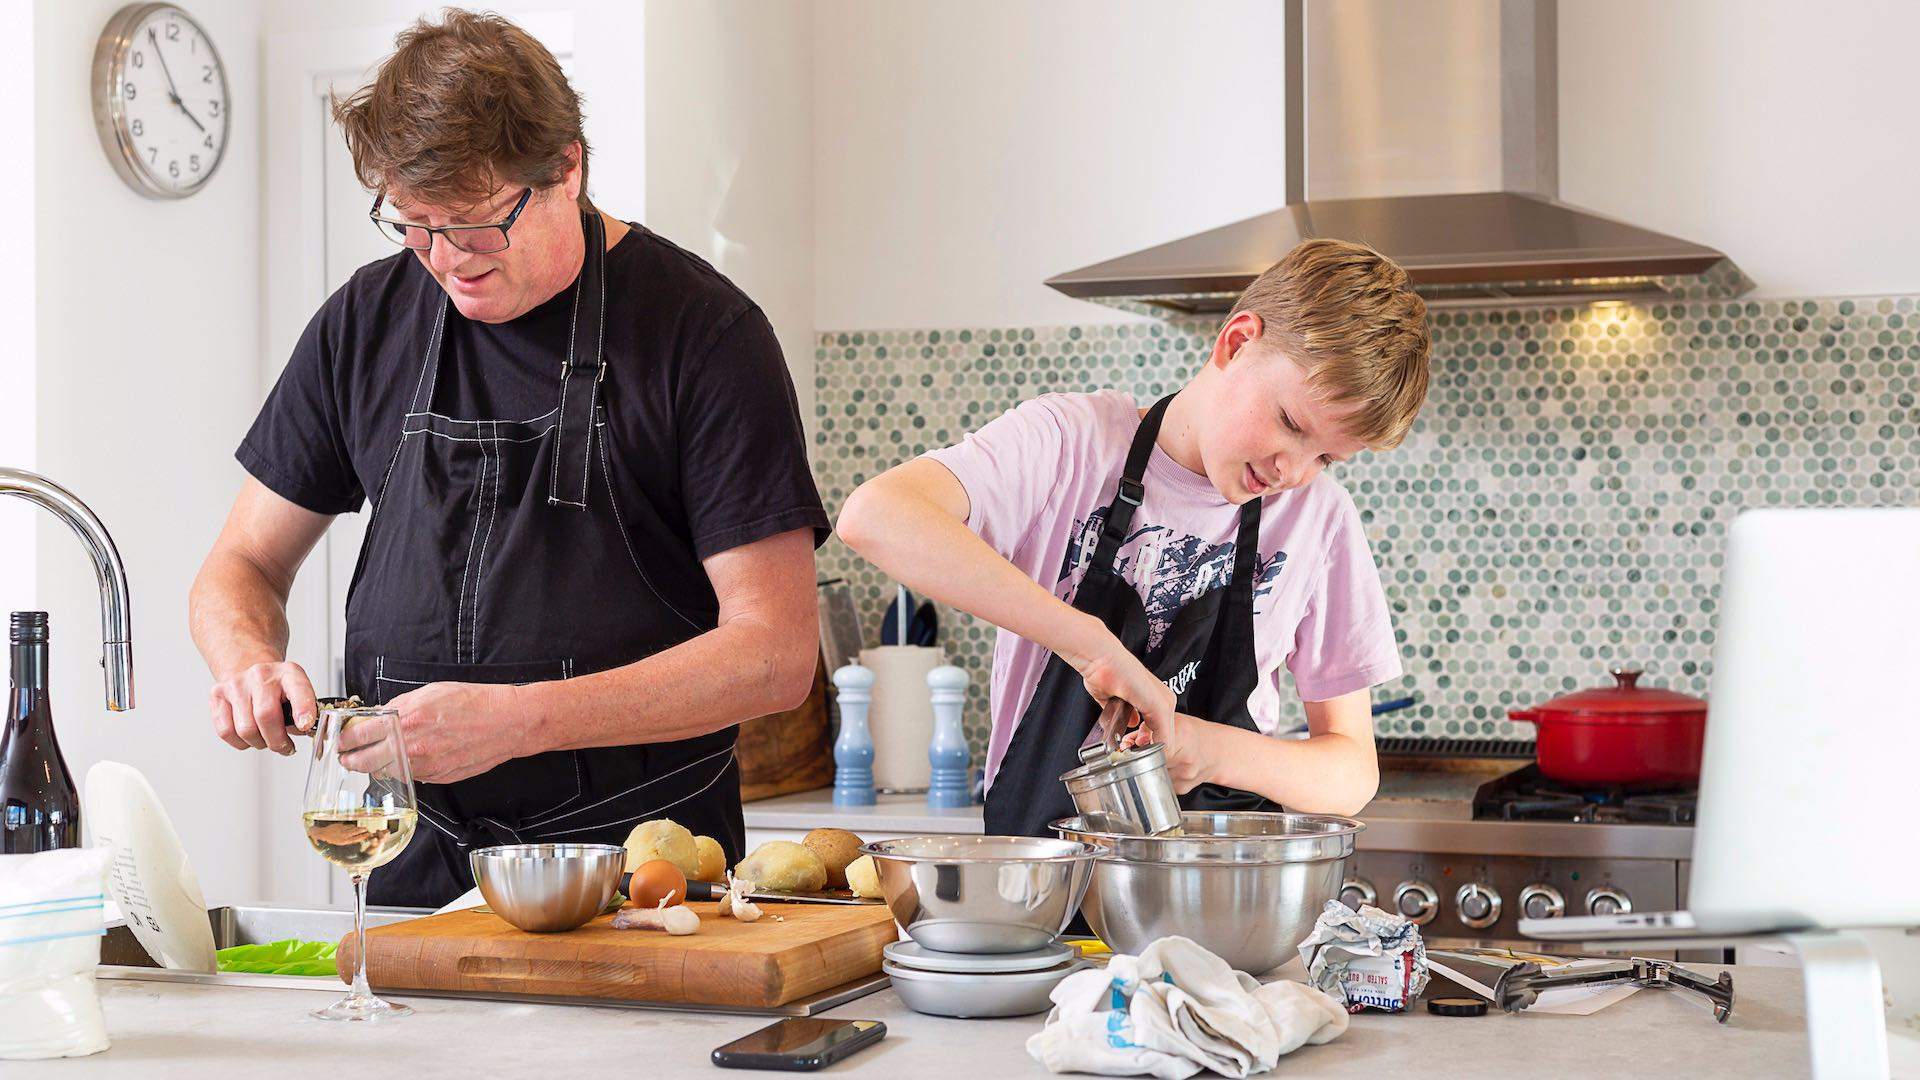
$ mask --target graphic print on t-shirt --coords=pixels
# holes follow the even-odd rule
[[[1130,532],[1115,555],[1115,569],[1119,576],[1131,583],[1141,597],[1148,621],[1148,649],[1156,648],[1181,607],[1202,594],[1231,580],[1237,543],[1214,544],[1160,525],[1143,525]],[[1055,584],[1073,577],[1076,588],[1095,549],[1107,516],[1107,506],[1096,507],[1087,518],[1077,519]],[[1255,554],[1254,603],[1256,615],[1287,558],[1281,550],[1265,561]]]

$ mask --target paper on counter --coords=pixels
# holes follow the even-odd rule
[[[436,915],[483,906],[485,902],[477,886],[437,909],[432,914]]]

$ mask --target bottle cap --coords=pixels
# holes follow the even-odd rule
[[[1487,1011],[1487,1003],[1483,1000],[1473,997],[1441,997],[1427,999],[1427,1010],[1435,1015],[1468,1017],[1483,1016]]]
[[[49,642],[48,612],[43,611],[15,611],[10,616],[10,643],[15,644],[37,644]]]

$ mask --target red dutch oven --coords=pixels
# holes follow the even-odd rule
[[[1571,784],[1602,786],[1681,786],[1698,781],[1707,711],[1706,701],[1670,690],[1637,686],[1640,670],[1614,669],[1615,686],[1583,690],[1559,697],[1539,706],[1510,712],[1510,719],[1536,725],[1536,754],[1540,771],[1547,777]]]

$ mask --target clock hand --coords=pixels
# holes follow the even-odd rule
[[[171,75],[170,70],[153,29],[149,26],[148,35],[156,55],[159,59],[169,87],[169,98],[203,134],[206,130],[203,124],[188,110],[178,92]]]

